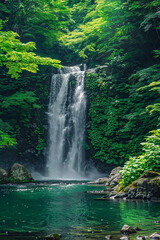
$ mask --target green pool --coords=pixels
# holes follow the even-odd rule
[[[122,201],[115,200],[107,201],[95,200],[99,197],[94,194],[85,193],[85,191],[98,190],[104,189],[104,187],[86,185],[86,183],[70,182],[39,182],[39,184],[13,185],[0,186],[0,239],[43,239],[42,236],[52,233],[58,233],[62,234],[62,239],[70,240],[97,239],[105,239],[106,234],[112,234],[115,239],[119,239],[119,231],[124,224],[128,224],[133,227],[137,226],[143,229],[142,233],[146,234],[160,230],[160,203],[156,202],[128,201]]]

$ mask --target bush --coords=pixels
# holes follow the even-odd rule
[[[121,182],[124,187],[128,186],[128,185],[134,181],[144,173],[148,171],[160,171],[160,129],[156,129],[158,130],[151,131],[151,136],[149,136],[147,137],[145,142],[140,144],[144,145],[143,146],[143,151],[145,152],[141,155],[137,157],[130,157],[129,161],[126,162],[121,172],[122,176],[122,182]]]

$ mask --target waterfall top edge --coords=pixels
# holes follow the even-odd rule
[[[75,66],[65,66],[61,69],[58,69],[58,73],[56,74],[67,74],[70,73],[68,74],[74,73],[72,74],[79,72],[85,72],[86,70],[86,66],[84,65],[82,70],[82,65],[77,65]]]

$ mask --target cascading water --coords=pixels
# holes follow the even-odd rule
[[[51,85],[49,108],[48,114],[49,116],[49,140],[48,163],[48,177],[51,179],[79,179],[84,177],[85,151],[84,152],[85,129],[86,107],[86,98],[84,86],[85,75],[85,71],[81,71],[79,66],[75,66],[73,67],[66,67],[65,66],[63,70],[59,70],[59,74],[54,74],[52,78]]]

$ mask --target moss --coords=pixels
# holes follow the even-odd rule
[[[158,186],[160,187],[160,177],[156,177],[151,179],[150,179],[148,183],[148,184],[152,184],[153,182]]]
[[[115,190],[118,192],[124,192],[124,190],[125,190],[123,185],[119,184],[117,189]]]
[[[136,180],[131,183],[131,184],[126,187],[127,189],[128,187],[132,188],[130,187],[134,188],[138,187],[139,183],[143,182],[145,178],[146,179],[149,179],[151,182],[153,179],[157,179],[155,178],[160,177],[160,173],[152,171],[148,171],[142,175]]]
[[[147,172],[140,177],[135,181],[133,182],[122,191],[127,192],[133,190],[137,189],[136,190],[138,193],[139,189],[140,188],[149,189],[145,191],[151,191],[151,189],[154,189],[157,193],[157,190],[155,190],[160,188],[160,173],[152,171],[149,171]],[[151,185],[150,187],[148,186]]]
[[[158,172],[152,171],[148,171],[144,173],[140,178],[151,178],[160,176],[160,173]]]

